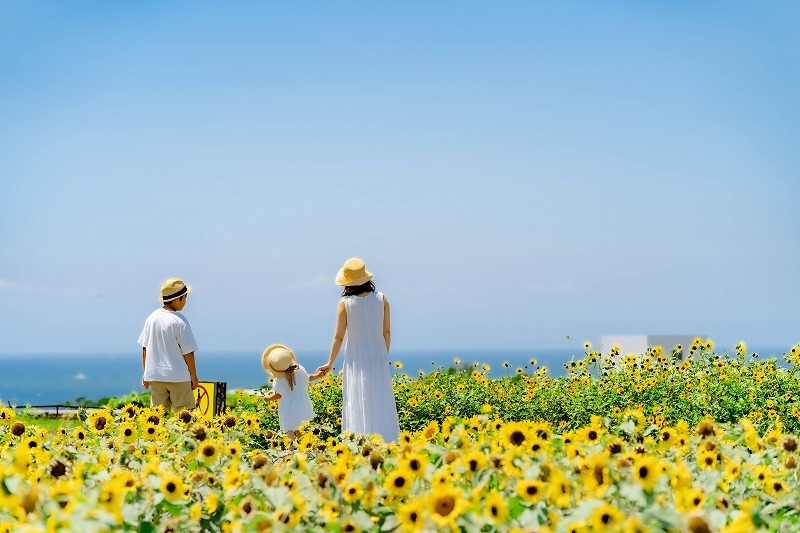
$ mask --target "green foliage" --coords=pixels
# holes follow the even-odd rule
[[[559,430],[571,430],[587,425],[594,414],[621,418],[626,411],[637,410],[650,422],[659,425],[673,425],[682,419],[694,426],[707,417],[721,423],[735,424],[747,416],[762,434],[779,420],[787,432],[800,433],[800,368],[790,352],[786,356],[787,366],[780,366],[775,358],[761,361],[751,357],[720,355],[698,347],[685,361],[663,356],[658,348],[641,355],[609,358],[587,349],[585,357],[567,364],[567,375],[551,378],[547,368],[539,368],[530,374],[518,369],[507,377],[496,379],[487,378],[488,366],[437,368],[434,372],[414,378],[395,375],[393,385],[402,430],[416,431],[435,421],[441,424],[449,416],[466,418],[489,413],[506,421],[546,421]],[[340,376],[330,376],[311,385],[309,390],[317,416],[311,425],[319,435],[337,435],[341,430],[342,384]],[[270,406],[259,397],[235,394],[230,405],[257,415],[263,428],[275,431],[279,429],[276,405]]]
[[[774,358],[761,361],[756,356],[716,354],[702,346],[694,346],[685,360],[663,355],[661,349],[656,347],[641,355],[605,357],[587,347],[584,358],[566,364],[567,375],[552,378],[546,367],[526,373],[523,369],[509,370],[505,378],[489,379],[488,366],[459,364],[449,368],[436,368],[432,373],[415,378],[395,375],[393,384],[401,429],[411,431],[422,429],[434,420],[440,424],[449,416],[468,418],[480,414],[490,414],[509,421],[546,421],[559,430],[571,430],[588,424],[593,415],[620,417],[628,410],[637,410],[653,424],[673,425],[682,419],[694,426],[706,417],[721,423],[737,424],[744,417],[750,418],[761,435],[779,420],[787,432],[800,433],[800,347],[794,346],[784,357],[784,366]],[[335,436],[341,433],[342,381],[340,376],[329,376],[311,384],[309,390],[316,416],[310,428],[320,437]],[[233,410],[255,414],[264,430],[278,432],[277,403],[262,400],[268,389],[253,395],[238,391],[227,393],[227,406]],[[143,392],[91,402],[79,397],[78,404],[106,406],[113,409],[129,404],[149,406],[149,393]]]

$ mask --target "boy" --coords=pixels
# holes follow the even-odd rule
[[[185,306],[188,294],[191,290],[182,280],[174,278],[166,281],[161,288],[161,300],[164,306],[156,310],[147,318],[138,342],[142,347],[143,376],[142,381],[143,388],[151,388],[151,406],[162,405],[167,413],[172,406],[177,410],[195,408],[194,390],[198,385],[194,353],[197,348],[189,323],[180,312]]]

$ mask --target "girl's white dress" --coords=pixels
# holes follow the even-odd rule
[[[397,441],[399,437],[399,424],[392,383],[392,375],[383,333],[384,306],[383,293],[371,292],[364,296],[348,296],[341,298],[345,305],[347,316],[347,335],[343,368],[343,397],[342,430],[361,434],[380,434],[386,442]]]
[[[294,389],[290,389],[288,381],[282,378],[274,378],[274,391],[282,396],[278,400],[278,414],[280,427],[284,432],[298,430],[302,424],[313,419],[315,415],[308,392],[309,376],[304,367],[299,364],[294,373],[295,379]]]

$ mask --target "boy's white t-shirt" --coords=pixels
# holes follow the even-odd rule
[[[184,356],[197,350],[195,340],[188,322],[184,316],[180,313],[159,308],[148,317],[137,342],[146,349],[145,367],[143,377],[143,381],[180,382],[190,381],[191,377]]]

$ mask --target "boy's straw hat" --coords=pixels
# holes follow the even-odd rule
[[[280,344],[275,344],[268,347],[262,354],[262,365],[267,372],[277,377],[283,377],[285,371],[295,364],[295,357],[293,352],[285,346]]]
[[[181,279],[175,278],[171,278],[162,284],[161,293],[161,301],[165,303],[177,299],[191,291],[191,287],[187,286]]]
[[[374,275],[366,270],[364,261],[358,258],[352,258],[347,260],[337,274],[336,279],[336,284],[340,286],[356,286],[361,285],[371,280]]]

